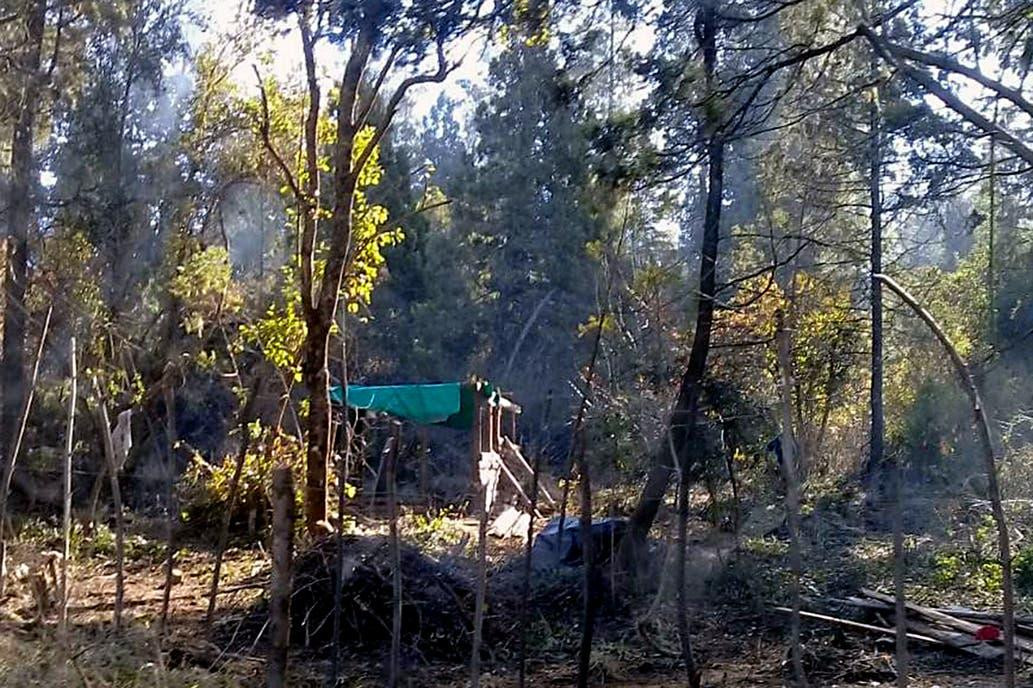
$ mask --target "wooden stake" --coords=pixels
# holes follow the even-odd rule
[[[171,589],[173,584],[175,557],[175,524],[178,513],[175,497],[175,453],[177,441],[177,432],[175,414],[175,395],[172,382],[173,370],[171,366],[166,368],[164,384],[164,396],[166,415],[166,438],[167,442],[166,473],[166,550],[165,573],[159,631],[159,638],[164,639],[166,633],[170,608]]]
[[[477,583],[475,603],[475,611],[470,668],[471,674],[471,688],[480,688],[480,656],[483,626],[484,611],[486,600],[486,570],[487,566],[486,555],[487,525],[488,516],[487,507],[488,500],[487,489],[487,484],[480,479],[479,465],[475,474],[480,486],[479,508],[478,554]]]
[[[796,680],[799,686],[808,686],[803,663],[800,636],[800,582],[802,574],[802,557],[800,541],[800,487],[797,475],[796,443],[792,423],[792,402],[791,398],[793,387],[790,333],[781,310],[776,315],[777,352],[782,384],[781,404],[782,408],[782,470],[786,488],[786,509],[790,540],[790,558],[792,570],[792,613],[790,627],[792,661]]]
[[[70,393],[66,431],[66,440],[63,461],[63,518],[62,527],[63,553],[61,568],[59,627],[62,637],[67,638],[67,614],[69,598],[68,591],[68,562],[70,554],[72,492],[72,456],[74,444],[74,432],[75,410],[77,399],[77,375],[76,340],[73,335],[70,339],[71,357]]]
[[[295,512],[294,490],[290,467],[282,463],[274,469],[272,476],[273,527],[271,553],[272,557],[272,576],[270,588],[270,623],[271,642],[269,652],[267,682],[269,688],[287,688],[286,677],[290,627],[290,603],[292,584],[293,535]]]
[[[402,580],[400,543],[398,527],[398,514],[396,476],[400,442],[400,423],[395,422],[393,427],[394,441],[392,451],[387,457],[386,475],[388,492],[389,520],[389,538],[392,560],[392,586],[393,590],[392,611],[392,638],[389,661],[388,688],[396,688],[400,678],[400,661],[402,606]]]
[[[110,480],[116,528],[116,589],[114,611],[114,624],[117,632],[122,631],[122,615],[124,600],[124,522],[122,510],[122,503],[119,482],[119,468],[115,455],[108,412],[97,378],[93,377],[94,392],[98,402],[99,423],[101,431],[103,450],[107,463],[107,470]]]

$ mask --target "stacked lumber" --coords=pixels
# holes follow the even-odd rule
[[[950,648],[989,660],[1003,658],[1002,616],[1000,612],[980,611],[960,607],[934,608],[907,601],[905,622],[909,639],[927,644]],[[896,634],[895,603],[893,596],[862,588],[859,595],[831,601],[838,604],[866,610],[879,623],[866,623],[833,615],[806,611],[801,613],[801,617],[835,625],[862,632],[884,635]],[[1033,665],[1033,617],[1018,616],[1016,620],[1015,651],[1017,660]],[[779,607],[776,611],[790,613],[790,609]]]

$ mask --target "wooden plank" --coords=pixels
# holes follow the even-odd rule
[[[533,470],[524,457],[517,446],[507,437],[503,439],[505,449],[514,457],[529,477],[533,476]],[[544,485],[541,479],[539,481],[539,489],[541,493],[553,507],[559,506],[556,500]]]
[[[530,499],[526,494],[515,477],[510,470],[503,459],[500,457],[498,464],[509,481],[510,481],[520,497],[524,500],[524,503],[530,507],[532,503]],[[541,513],[535,508],[535,514],[538,518],[542,518]]]
[[[957,650],[983,658],[992,660],[1002,658],[1004,653],[1002,648],[993,646],[986,643],[975,641],[972,636],[968,634],[938,629],[928,624],[910,618],[907,622],[908,627],[921,634],[932,638]]]
[[[974,637],[975,633],[984,625],[957,618],[934,609],[908,602],[906,608],[932,622],[970,634]],[[1014,646],[1028,653],[1033,653],[1033,641],[1016,635],[1014,639]],[[893,603],[893,597],[862,588],[862,593],[871,598],[882,602]]]
[[[1000,611],[986,611],[976,610],[960,607],[938,607],[933,610],[958,618],[989,623],[1001,624],[1003,615]],[[829,602],[839,604],[880,611],[894,611],[894,605],[876,600],[848,596],[844,598],[828,598]],[[1023,615],[1016,615],[1015,619],[1018,630],[1028,633],[1033,633],[1033,616]]]

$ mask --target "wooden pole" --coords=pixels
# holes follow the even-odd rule
[[[792,372],[790,332],[786,325],[783,314],[780,309],[776,315],[777,354],[782,386],[781,392],[782,432],[782,470],[786,488],[786,508],[790,539],[790,557],[792,572],[791,584],[792,612],[790,623],[791,655],[797,686],[808,686],[803,663],[800,636],[800,612],[801,608],[800,583],[802,572],[801,544],[799,539],[800,523],[800,488],[797,472],[796,443],[792,423],[792,391],[794,387]]]
[[[0,598],[5,594],[6,578],[7,527],[7,515],[8,499],[14,470],[24,437],[27,421],[32,405],[42,356],[49,328],[53,308],[52,304],[48,309],[42,328],[29,389],[19,422],[18,431],[13,448],[5,465],[2,483],[0,487]]]
[[[67,615],[69,595],[68,590],[68,562],[70,554],[72,492],[72,456],[74,444],[74,432],[75,410],[77,399],[77,376],[76,343],[75,336],[70,338],[71,357],[70,393],[63,469],[63,514],[62,529],[63,553],[61,567],[59,627],[62,637],[67,637]]]
[[[480,660],[484,612],[486,600],[486,574],[487,562],[486,549],[488,510],[487,483],[481,478],[478,459],[478,468],[475,473],[479,488],[478,512],[479,518],[478,541],[478,560],[474,623],[470,666],[471,676],[471,688],[479,688],[481,671]]]
[[[295,513],[294,490],[290,467],[282,463],[274,469],[272,476],[273,527],[271,553],[272,557],[272,576],[270,590],[270,616],[269,620],[271,635],[270,653],[268,661],[267,685],[271,688],[287,688],[286,678],[290,625],[290,604],[292,581],[293,536]]]
[[[97,378],[93,377],[94,392],[98,402],[98,412],[103,450],[107,463],[107,470],[110,480],[116,529],[115,536],[116,560],[116,589],[114,611],[114,622],[116,631],[122,631],[122,613],[124,601],[124,522],[122,510],[122,503],[119,482],[119,474],[120,470],[115,455],[108,412]]]
[[[428,507],[430,506],[429,471],[428,461],[429,445],[429,439],[425,428],[421,428],[419,432],[419,479],[421,496]]]
[[[482,406],[475,392],[475,397],[473,413],[473,427],[471,431],[470,463],[471,467],[470,479],[471,509],[474,513],[478,513],[478,502],[481,493],[479,471],[479,464],[482,451]]]
[[[165,572],[160,620],[159,638],[164,639],[167,629],[171,600],[171,591],[174,577],[175,559],[175,524],[178,514],[178,509],[175,498],[175,453],[178,435],[175,414],[175,391],[173,387],[173,369],[170,364],[166,369],[164,384],[164,397],[166,416],[166,430],[167,452],[165,465],[166,495],[166,549]]]
[[[989,418],[972,374],[953,343],[933,316],[923,307],[900,285],[887,275],[878,273],[872,276],[890,289],[922,319],[946,350],[964,390],[968,396],[973,409],[978,436],[983,447],[984,462],[992,513],[998,536],[999,561],[1002,572],[1002,612],[1004,643],[1004,668],[1006,688],[1015,688],[1015,646],[1014,597],[1010,537],[999,488],[995,452]]]
[[[534,525],[539,489],[538,483],[541,452],[536,452],[533,465],[530,498],[530,507],[525,545],[520,614],[520,630],[518,688],[526,688],[526,668],[527,634],[531,577],[532,569],[532,552],[534,536]]]
[[[400,676],[401,629],[402,615],[402,580],[400,542],[398,526],[398,513],[396,476],[400,442],[400,423],[395,422],[393,427],[394,443],[391,453],[387,457],[387,480],[389,515],[389,538],[392,560],[392,587],[393,591],[392,612],[392,638],[389,661],[388,688],[396,688],[399,682]]]

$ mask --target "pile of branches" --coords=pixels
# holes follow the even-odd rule
[[[454,562],[433,559],[412,546],[402,543],[400,548],[403,585],[402,648],[426,660],[466,660],[470,652],[470,634],[474,605],[474,580]],[[342,582],[341,635],[343,648],[355,652],[379,652],[390,646],[393,601],[391,549],[387,537],[346,536],[344,543],[344,560]],[[337,567],[337,547],[335,538],[328,536],[297,556],[295,563],[294,588],[291,606],[292,638],[296,643],[315,648],[332,646],[334,597],[333,577]]]

